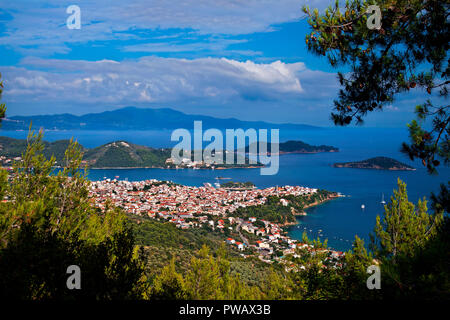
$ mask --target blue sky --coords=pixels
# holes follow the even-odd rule
[[[0,69],[6,84],[3,99],[8,108],[7,115],[63,113],[81,114],[115,109],[126,106],[134,106],[150,108],[168,107],[188,113],[276,122],[302,123],[330,126],[329,114],[338,89],[335,70],[331,69],[323,58],[316,57],[306,51],[304,40],[308,27],[301,10],[303,4],[323,9],[331,0],[153,0],[116,1],[110,0],[48,1],[20,0],[2,3],[0,14]],[[366,120],[369,126],[405,126],[405,119],[412,118],[412,105],[420,94],[401,99],[384,112],[372,115]],[[66,25],[67,15],[66,8],[70,5],[78,5],[81,9],[81,30],[69,30]]]

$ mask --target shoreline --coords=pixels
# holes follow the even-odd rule
[[[316,201],[312,203],[307,205],[304,207],[302,212],[291,213],[294,215],[294,216],[296,220],[295,222],[287,222],[279,225],[282,226],[280,227],[286,228],[299,224],[299,222],[297,219],[297,217],[303,216],[307,216],[307,213],[303,210],[310,208],[321,205],[322,204],[329,201],[333,200],[337,198],[344,197],[342,196],[337,195],[335,196],[330,196],[325,199],[318,202]]]

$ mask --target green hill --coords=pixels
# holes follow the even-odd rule
[[[159,149],[138,145],[124,141],[114,141],[92,149],[87,149],[81,146],[84,153],[83,159],[89,167],[96,168],[114,168],[153,167],[175,167],[175,164],[171,163],[166,164],[166,160],[170,158],[172,150],[168,148]],[[6,137],[0,137],[0,156],[5,156],[10,159],[21,156],[26,150],[27,144],[26,139],[17,139]],[[63,165],[64,154],[69,144],[70,140],[59,140],[54,142],[43,142],[45,147],[44,151],[44,155],[48,160],[53,154],[56,159],[56,165]],[[249,160],[247,157],[244,164],[216,164],[215,168],[253,167],[263,165],[259,163],[254,165],[249,165]],[[209,168],[205,165],[200,165],[201,168]],[[191,154],[191,160],[193,160],[193,154]]]
[[[156,149],[144,146],[137,145],[123,141],[118,141],[103,145],[99,147],[91,149],[87,149],[81,146],[84,153],[83,161],[84,159],[90,167],[106,168],[109,167],[160,167],[164,166],[166,159],[171,157],[171,149]],[[17,139],[6,137],[0,137],[0,155],[9,158],[21,157],[25,151],[27,146],[27,141],[24,139]],[[48,159],[53,155],[56,159],[56,164],[62,166],[65,152],[69,144],[70,140],[57,140],[59,141],[49,142],[44,141],[44,156]]]
[[[89,166],[101,168],[112,167],[161,167],[165,165],[165,160],[171,157],[171,149],[156,149],[144,146],[137,145],[123,141],[115,141],[87,151],[84,156],[84,160],[86,160]]]
[[[340,150],[336,147],[325,145],[311,145],[302,141],[296,140],[291,140],[284,142],[278,144],[279,153],[282,154],[292,153],[303,154],[310,153],[331,152],[337,152]],[[271,153],[272,144],[268,143],[267,147],[267,151]],[[246,146],[245,152],[249,154],[250,146]],[[256,149],[258,149],[258,143],[256,143]],[[254,143],[252,143],[251,146],[255,147]],[[242,150],[237,150],[240,151]]]
[[[339,150],[338,148],[331,146],[326,145],[322,145],[316,146],[308,144],[302,141],[298,141],[290,140],[291,141],[284,142],[279,144],[279,149],[280,153],[308,153],[331,152],[338,152]]]
[[[27,141],[23,139],[16,139],[8,137],[0,137],[0,156],[5,156],[9,158],[20,157],[25,152],[27,145]],[[69,144],[70,140],[59,140],[54,142],[48,142],[44,141],[44,155],[48,160],[52,155],[56,157],[57,164],[61,164],[64,158],[65,151]]]
[[[415,170],[414,168],[406,164],[400,162],[394,159],[386,157],[375,157],[369,159],[355,162],[335,163],[333,167],[342,168],[354,168],[367,169],[390,170]]]

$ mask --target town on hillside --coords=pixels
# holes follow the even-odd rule
[[[299,186],[291,186],[273,187],[262,189],[235,190],[226,188],[216,188],[209,184],[202,187],[186,186],[167,181],[149,180],[134,182],[112,179],[105,179],[101,181],[95,181],[91,183],[90,192],[91,201],[101,210],[105,208],[109,202],[123,209],[129,214],[173,223],[179,229],[200,228],[207,228],[214,232],[220,232],[225,242],[244,257],[256,256],[262,261],[269,263],[277,262],[285,264],[287,271],[293,264],[288,261],[299,257],[299,252],[304,251],[314,254],[318,252],[326,253],[327,259],[334,261],[337,268],[341,265],[339,261],[344,253],[326,248],[316,248],[310,243],[303,243],[295,239],[291,239],[283,229],[285,225],[254,217],[243,217],[235,214],[241,209],[256,206],[262,206],[271,198],[279,199],[279,206],[288,207],[291,197],[310,197],[318,193],[318,189]]]

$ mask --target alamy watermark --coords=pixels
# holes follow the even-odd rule
[[[381,29],[381,11],[379,6],[377,5],[371,5],[367,8],[366,13],[370,15],[367,20],[366,24],[368,29],[372,30],[377,29],[377,30]]]
[[[171,137],[171,141],[179,141],[172,150],[171,155],[171,162],[176,165],[179,165],[192,162],[196,164],[202,164],[210,166],[227,164],[228,165],[262,165],[260,171],[261,175],[274,175],[278,173],[279,167],[279,129],[270,129],[270,143],[268,143],[268,129],[262,129],[256,130],[252,128],[246,129],[225,129],[225,138],[222,130],[211,128],[203,132],[202,121],[194,121],[193,140],[190,130],[180,128],[173,131]],[[211,142],[205,147],[203,147],[203,142]],[[268,149],[268,144],[270,144],[270,152]]]
[[[377,289],[381,289],[381,274],[380,267],[377,265],[372,265],[367,268],[367,274],[371,274],[368,278],[366,282],[367,288],[370,290]]]
[[[77,5],[71,5],[66,9],[66,13],[71,15],[67,18],[66,23],[66,25],[68,29],[81,29],[81,10],[79,6]]]
[[[75,265],[71,265],[67,268],[66,273],[71,275],[67,278],[66,284],[67,288],[71,290],[76,289],[81,289],[81,270],[79,266]]]

